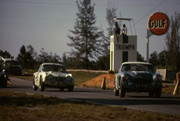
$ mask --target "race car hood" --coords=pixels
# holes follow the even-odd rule
[[[145,71],[130,71],[126,73],[128,74],[132,77],[134,78],[147,79],[152,79],[153,77],[153,73],[152,73]]]
[[[72,77],[72,74],[65,73],[59,72],[54,72],[50,71],[45,73],[47,74],[45,75],[49,76],[50,75],[54,77],[68,77],[68,76]]]

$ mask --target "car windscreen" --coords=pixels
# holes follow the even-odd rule
[[[122,73],[124,71],[142,71],[153,72],[154,70],[153,66],[149,64],[124,64],[121,69]]]
[[[65,68],[63,66],[59,65],[44,65],[42,69],[44,72],[52,71],[55,72],[65,72]]]

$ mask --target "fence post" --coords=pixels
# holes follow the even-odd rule
[[[173,95],[180,94],[180,86],[179,82],[180,78],[180,72],[179,72],[177,73],[176,74],[176,78],[177,82],[174,89]]]

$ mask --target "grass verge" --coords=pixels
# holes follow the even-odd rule
[[[156,113],[145,111],[140,111],[128,109],[120,107],[116,107],[104,106],[97,105],[80,102],[73,102],[56,98],[54,97],[45,97],[41,95],[28,95],[24,93],[17,93],[8,91],[4,91],[0,90],[0,121],[33,121],[41,120],[48,121],[80,121],[78,120],[85,121],[90,121],[101,120],[106,121],[110,120],[117,121],[167,121],[179,121],[180,117],[180,116],[169,115],[165,114]]]
[[[78,72],[73,71],[69,73],[72,73],[75,78],[75,85],[79,86],[81,84],[85,82],[98,76],[104,73],[98,72],[90,72],[76,71]]]

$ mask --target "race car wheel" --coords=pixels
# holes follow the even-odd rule
[[[125,97],[125,94],[126,92],[123,86],[124,85],[121,85],[119,91],[120,98],[121,97]]]
[[[34,78],[33,80],[33,89],[35,92],[38,88],[35,84]]]
[[[73,91],[74,87],[75,86],[72,86],[68,88],[68,91]]]
[[[44,87],[42,80],[42,76],[40,79],[40,91],[44,91],[45,89],[45,85]]]
[[[116,87],[114,87],[114,94],[115,96],[119,96],[119,90],[116,89]]]

